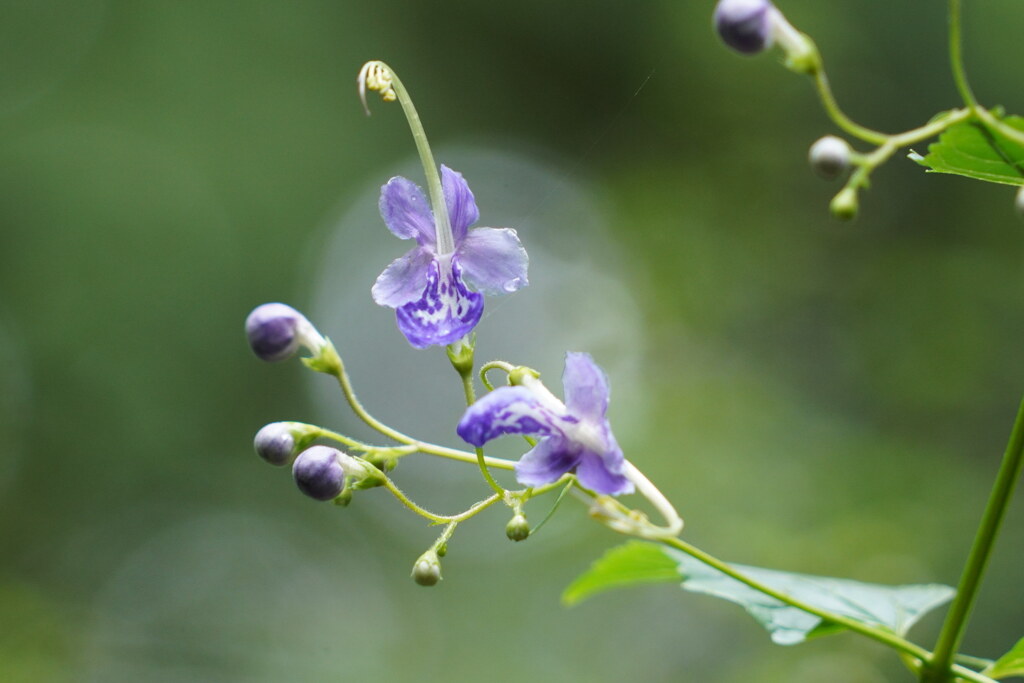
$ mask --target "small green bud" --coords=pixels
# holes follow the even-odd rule
[[[526,518],[523,514],[519,513],[513,516],[506,526],[506,535],[510,540],[518,542],[526,539],[530,533],[530,528]]]
[[[460,375],[464,377],[471,374],[473,370],[474,359],[475,333],[473,333],[468,341],[460,340],[447,346],[447,354],[452,365]]]
[[[812,168],[820,177],[830,180],[837,178],[849,168],[851,161],[851,148],[845,140],[835,136],[827,135],[817,140],[810,148],[808,158]]]
[[[830,210],[834,218],[841,220],[850,220],[856,217],[858,210],[858,199],[856,191],[852,188],[848,187],[840,191],[832,200],[830,204]]]
[[[1015,208],[1019,216],[1024,217],[1024,185],[1019,190],[1016,195],[1015,202]]]
[[[444,557],[447,553],[447,543],[443,543],[437,547],[436,552],[439,557]]]
[[[412,572],[412,577],[416,583],[422,586],[432,586],[437,584],[441,579],[441,569],[438,554],[433,548],[420,556],[414,565]]]

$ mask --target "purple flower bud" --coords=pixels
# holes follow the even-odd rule
[[[317,500],[324,501],[332,500],[340,494],[344,487],[345,471],[342,464],[342,453],[336,449],[325,446],[317,445],[307,449],[298,455],[293,466],[293,476],[299,489],[305,494]]]
[[[246,321],[246,332],[250,346],[259,359],[272,362],[284,360],[295,354],[301,346],[305,346],[315,353],[324,342],[323,339],[308,320],[294,308],[282,303],[268,303],[258,307],[251,312]]]
[[[716,29],[723,41],[730,47],[743,54],[755,54],[770,46],[772,42],[771,17],[772,3],[768,0],[720,0],[714,12],[714,21]]]
[[[283,422],[277,422],[266,425],[257,432],[254,441],[254,447],[258,455],[272,465],[283,466],[296,454],[296,440],[291,428],[291,423]]]

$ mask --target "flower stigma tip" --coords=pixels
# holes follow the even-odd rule
[[[383,101],[392,102],[398,98],[393,86],[393,76],[391,70],[382,61],[372,60],[363,65],[357,78],[360,100],[367,116],[371,115],[366,99],[366,89],[379,92]]]

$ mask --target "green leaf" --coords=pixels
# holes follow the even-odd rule
[[[756,581],[807,604],[868,624],[882,627],[902,636],[926,612],[950,600],[955,592],[952,588],[936,584],[890,586],[771,570],[739,565],[731,566]],[[675,559],[684,578],[682,586],[686,590],[718,597],[740,605],[764,627],[768,630],[774,643],[784,645],[797,644],[810,638],[844,630],[841,625],[825,622],[816,616],[776,600],[679,551],[663,548],[666,555]]]
[[[1024,638],[1021,638],[1011,650],[1001,657],[991,666],[981,673],[991,678],[999,679],[1011,676],[1024,676]]]
[[[1024,146],[977,121],[963,121],[952,126],[944,131],[936,142],[929,145],[928,153],[924,158],[912,151],[908,157],[933,172],[961,175],[985,181],[1019,186],[1024,184]],[[1002,122],[1015,129],[1024,132],[1024,118],[1017,116],[1001,118]]]
[[[577,578],[563,593],[562,600],[564,604],[571,606],[597,593],[612,589],[640,583],[675,582],[682,578],[677,561],[665,554],[660,546],[646,542],[633,541],[609,550],[584,573]]]

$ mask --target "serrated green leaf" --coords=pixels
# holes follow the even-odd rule
[[[938,141],[929,145],[928,154],[923,157],[912,152],[909,158],[933,172],[954,174],[991,182],[1018,186],[1024,184],[1024,146],[1006,137],[977,121],[963,121],[952,126],[941,134]],[[1017,116],[1001,118],[1002,122],[1013,128],[1024,132],[1024,118]]]
[[[925,613],[951,599],[955,592],[951,587],[936,584],[891,586],[785,572],[740,565],[731,566],[757,581],[807,604],[868,624],[885,628],[902,636]],[[684,577],[682,588],[724,599],[741,606],[768,630],[774,643],[785,645],[797,644],[811,638],[844,630],[841,625],[824,622],[818,617],[776,600],[681,552],[671,549],[660,549],[678,563],[679,571]]]
[[[597,593],[612,589],[640,583],[675,582],[682,578],[677,562],[663,552],[659,546],[649,543],[633,541],[609,550],[585,572],[574,580],[563,593],[562,600],[564,604],[571,606]]]
[[[986,669],[983,674],[991,678],[1000,679],[1012,676],[1024,676],[1024,638],[1021,638],[1011,650],[998,659],[994,664]]]

